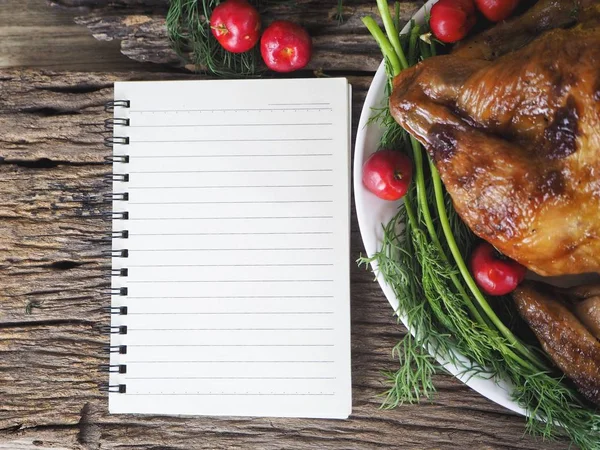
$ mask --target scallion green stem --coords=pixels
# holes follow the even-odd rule
[[[438,172],[434,164],[430,160],[430,167],[439,219],[451,253],[465,282],[481,308],[503,337],[524,357],[539,369],[543,370],[547,369],[537,356],[518,339],[504,324],[498,317],[477,286],[467,267],[456,242],[449,222],[444,202],[442,182]]]
[[[362,17],[362,21],[378,44],[384,56],[390,64],[393,72],[393,76],[399,74],[402,69],[401,63],[394,48],[375,20],[371,16]]]
[[[389,40],[396,54],[400,61],[402,68],[408,67],[407,61],[401,46],[399,36],[399,32],[394,25],[394,24],[387,0],[377,0],[377,5]]]
[[[417,57],[417,51],[419,35],[420,26],[416,24],[412,27],[410,34],[409,44],[408,63],[412,66],[418,62]]]
[[[423,41],[419,39],[419,49],[421,53],[422,59],[426,59],[432,56],[431,53],[430,46]]]
[[[444,251],[437,235],[429,207],[426,194],[423,165],[422,150],[420,144],[415,138],[411,136],[411,145],[413,150],[413,154],[416,172],[415,183],[416,182],[418,203],[425,222],[426,227],[433,242],[445,262],[449,262],[448,258]],[[487,325],[484,318],[475,306],[469,297],[466,291],[455,274],[451,274],[450,277],[455,287],[458,291],[477,323],[483,326]]]

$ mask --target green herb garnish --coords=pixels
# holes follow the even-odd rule
[[[475,238],[458,216],[433,164],[419,142],[397,125],[386,107],[376,111],[373,118],[385,130],[379,145],[383,148],[397,148],[412,157],[415,168],[414,180],[396,216],[385,226],[382,247],[372,258],[361,258],[361,263],[376,262],[380,273],[393,290],[399,302],[399,313],[411,331],[394,349],[393,354],[399,358],[401,366],[397,372],[386,374],[391,384],[383,407],[391,408],[406,402],[412,403],[430,398],[435,389],[431,378],[439,368],[434,356],[440,356],[462,369],[463,375],[505,380],[515,386],[511,394],[514,400],[529,413],[526,430],[549,439],[567,434],[574,443],[583,449],[600,449],[600,415],[557,373],[540,350],[526,345],[503,323],[475,283],[467,268],[464,260]],[[407,36],[399,36],[397,19],[393,19],[386,1],[376,0],[386,32],[382,31],[373,18],[365,17],[363,21],[379,45],[385,58],[388,75],[388,94],[394,75],[423,59],[438,54],[434,40],[419,38],[430,32],[427,25],[413,25]],[[469,362],[457,357],[457,352],[467,358]]]
[[[226,51],[211,34],[210,25],[210,18],[212,11],[220,2],[219,0],[171,0],[169,9],[166,19],[166,27],[171,42],[174,49],[184,60],[188,60],[195,66],[196,70],[208,72],[217,76],[230,77],[246,77],[258,75],[262,69],[260,67],[260,54],[257,45],[253,50],[243,53],[237,54]],[[257,1],[251,1],[255,6],[259,6]]]
[[[41,309],[42,307],[42,301],[34,300],[29,300],[26,305],[25,308],[25,313],[26,315],[30,315],[32,314],[34,309]]]
[[[236,54],[225,50],[212,35],[210,27],[210,17],[213,10],[223,0],[171,0],[166,19],[166,28],[172,47],[182,59],[194,66],[195,70],[223,77],[253,77],[261,75],[266,69],[262,63],[258,45],[248,52]],[[274,0],[247,0],[261,12]],[[337,0],[335,18],[339,24],[343,23],[343,0]],[[289,5],[295,3],[288,0]],[[263,27],[269,24],[263,23]]]

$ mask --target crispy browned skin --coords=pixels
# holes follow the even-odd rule
[[[520,314],[529,325],[540,342],[542,347],[556,364],[576,385],[582,394],[591,401],[600,405],[600,343],[576,317],[556,297],[550,288],[539,283],[525,282],[516,289],[512,294]]]
[[[560,293],[564,298],[571,310],[581,322],[596,338],[600,340],[600,284],[590,284],[588,285],[582,285],[566,289],[560,289]]]
[[[582,300],[573,305],[573,312],[585,327],[598,339],[600,339],[600,295]]]
[[[395,80],[389,107],[395,119],[425,146],[433,159],[461,217],[474,232],[504,253],[541,275],[559,275],[600,271],[600,29],[593,10],[582,23],[571,29],[555,29],[544,34],[523,48],[492,61],[448,55],[431,58],[402,73]]]
[[[526,13],[505,22],[502,22],[490,29],[458,44],[453,51],[454,55],[466,58],[472,58],[492,60],[511,51],[521,48],[533,40],[543,32],[556,28],[566,27],[575,23],[581,11],[593,4],[595,0],[539,0]]]

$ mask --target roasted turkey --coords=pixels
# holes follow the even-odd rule
[[[595,404],[600,406],[600,285],[591,285],[568,289],[561,289],[538,282],[525,281],[512,294],[521,317],[527,322],[538,339],[542,347],[559,368],[572,380],[583,395]]]
[[[541,0],[521,17],[500,25],[462,44],[451,54],[430,58],[396,76],[389,106],[395,119],[424,145],[434,162],[461,218],[479,236],[492,244],[503,253],[543,276],[600,272],[600,24],[600,0]]]

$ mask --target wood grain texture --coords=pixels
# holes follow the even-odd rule
[[[53,7],[45,0],[0,0],[0,67],[34,67],[58,70],[109,70],[117,67],[121,70],[141,69],[141,64],[128,58],[120,53],[119,41],[103,42],[94,39],[86,28],[78,25],[73,21],[76,11]],[[148,64],[144,70],[160,70],[159,66]]]
[[[524,419],[494,404],[445,374],[436,377],[438,392],[433,401],[381,411],[379,394],[386,388],[380,370],[394,370],[396,364],[390,350],[405,332],[395,321],[392,312],[372,275],[352,263],[352,345],[353,413],[349,421],[253,418],[186,418],[107,415],[107,398],[95,388],[107,377],[96,369],[106,358],[99,349],[108,341],[97,329],[110,319],[100,309],[110,303],[102,289],[108,287],[109,259],[101,255],[109,246],[102,238],[111,225],[97,216],[108,209],[99,199],[110,189],[101,178],[110,169],[101,163],[109,151],[102,144],[103,102],[111,98],[114,80],[190,78],[181,74],[111,73],[60,73],[25,71],[0,71],[0,157],[5,158],[0,167],[0,333],[0,449],[255,449],[375,449],[379,448],[452,449],[463,447],[494,449],[565,449],[567,442],[546,443],[524,435]],[[363,76],[349,79],[354,86],[354,112],[357,117],[371,77]],[[355,216],[352,218],[352,260],[358,257],[362,249]]]
[[[282,19],[291,20],[299,23],[305,27],[313,38],[314,52],[307,69],[328,71],[375,71],[381,62],[381,54],[376,44],[360,20],[367,15],[377,16],[375,0],[344,0],[343,15],[343,22],[339,23],[336,16],[337,8],[337,0],[264,1],[263,27],[275,20]],[[80,12],[75,22],[87,26],[96,39],[104,41],[120,40],[123,54],[137,61],[158,63],[181,68],[187,64],[170,47],[165,25],[165,19],[168,8],[168,0],[101,1],[93,0],[53,0],[55,4],[67,9]],[[400,22],[405,23],[425,2],[421,0],[405,0],[400,3]]]

